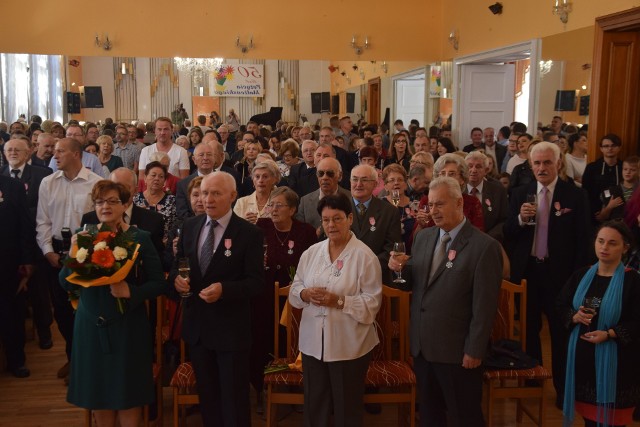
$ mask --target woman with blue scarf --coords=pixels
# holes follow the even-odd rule
[[[595,251],[599,261],[595,265],[581,269],[574,273],[561,292],[557,301],[564,324],[570,332],[569,336],[564,404],[564,426],[572,425],[575,411],[584,418],[585,427],[607,427],[630,425],[634,408],[640,398],[640,275],[634,270],[625,271],[621,258],[631,248],[632,234],[625,224],[619,221],[610,221],[602,225],[598,232],[595,243]]]

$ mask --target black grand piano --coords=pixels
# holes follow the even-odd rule
[[[271,107],[269,112],[258,114],[251,117],[249,121],[253,121],[261,125],[267,125],[271,126],[271,129],[275,131],[276,123],[281,120],[282,116],[283,107]]]

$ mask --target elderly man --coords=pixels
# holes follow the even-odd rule
[[[470,224],[463,214],[463,202],[459,181],[448,177],[438,177],[430,183],[429,207],[435,226],[417,235],[413,247],[413,258],[393,255],[389,262],[389,269],[400,271],[405,263],[410,266],[413,279],[410,332],[411,350],[418,383],[421,426],[447,426],[484,427],[481,404],[482,398],[482,364],[496,312],[502,277],[502,256],[499,243]]]
[[[128,131],[124,126],[118,126],[116,129],[116,134],[114,142],[114,150],[113,154],[121,158],[123,163],[123,166],[134,171],[138,171],[138,166],[141,149],[136,144],[135,137],[133,142],[130,141]]]
[[[302,141],[314,139],[313,134],[310,127],[308,126],[304,126],[300,129],[299,133],[299,137]]]
[[[172,123],[170,119],[166,117],[161,117],[155,120],[154,134],[155,132],[156,143],[143,148],[140,153],[138,166],[139,174],[139,180],[144,179],[145,168],[149,160],[150,155],[155,152],[164,152],[170,157],[170,164],[168,170],[169,173],[180,178],[188,177],[190,168],[188,154],[186,150],[172,141]]]
[[[291,167],[288,179],[289,187],[296,191],[299,197],[302,197],[312,192],[318,188],[317,184],[317,180],[315,176],[315,170],[316,172],[314,157],[318,144],[312,140],[307,140],[302,143],[302,147],[301,149],[303,161]]]
[[[82,152],[81,162],[85,167],[101,177],[105,178],[105,170],[102,166],[96,155],[83,151]],[[86,141],[82,127],[76,124],[71,124],[67,127],[66,134],[66,138],[71,138],[75,140],[83,147],[86,145]],[[52,158],[48,166],[54,172],[58,171],[57,161]]]
[[[430,141],[428,137],[426,136],[416,136],[416,138],[414,142],[414,147],[415,153],[422,152],[426,153],[430,153]]]
[[[358,151],[350,153],[343,148],[339,146],[335,138],[335,133],[331,127],[325,126],[319,131],[319,144],[332,144],[335,158],[340,162],[343,172],[343,178],[339,185],[346,189],[350,188],[349,177],[350,172],[353,166],[359,163]]]
[[[224,171],[205,176],[201,184],[201,192],[206,214],[186,219],[177,248],[176,260],[170,275],[170,279],[179,293],[192,292],[184,308],[182,335],[188,346],[196,377],[202,418],[205,427],[218,426],[251,426],[249,392],[249,354],[251,346],[251,298],[260,294],[264,286],[263,269],[263,233],[259,228],[235,215],[231,208],[237,196],[235,179]],[[179,258],[188,258],[192,269],[188,280],[178,276],[178,262]]]
[[[56,322],[61,333],[66,342],[66,355],[70,361],[73,333],[73,310],[68,300],[68,295],[60,285],[58,276],[62,258],[69,249],[71,235],[81,224],[82,215],[92,210],[91,192],[95,184],[103,178],[84,167],[82,162],[83,156],[82,143],[76,139],[64,138],[56,143],[53,159],[58,170],[42,180],[39,190],[38,204],[36,222],[37,242],[48,263],[44,274],[47,278]],[[69,372],[68,363],[58,371],[58,378],[65,378]]]
[[[563,400],[566,359],[566,343],[565,330],[555,308],[556,297],[571,274],[578,268],[588,264],[593,257],[589,241],[591,237],[588,202],[585,191],[558,178],[560,151],[556,145],[548,142],[540,142],[531,149],[530,157],[535,181],[513,190],[511,195],[509,215],[504,227],[505,236],[513,245],[510,255],[512,282],[517,283],[527,278],[527,320],[526,349],[528,354],[542,362],[540,334],[542,327],[542,312],[546,315],[549,325],[554,385],[557,393],[556,405],[561,409]],[[537,204],[528,203],[528,195],[536,196]]]
[[[496,168],[499,168],[502,164],[507,151],[505,147],[501,145],[496,143],[495,138],[495,131],[493,127],[488,127],[483,130],[484,140],[484,146],[485,154],[490,155],[493,157]]]
[[[229,129],[227,125],[221,125],[217,130],[220,136],[221,141],[219,142],[222,144],[225,155],[225,159],[229,160],[231,156],[236,150],[236,145],[235,140],[230,133]]]
[[[55,145],[56,139],[49,133],[41,133],[37,139],[38,144],[38,148],[36,152],[31,156],[31,164],[34,166],[38,166],[47,168],[53,156]]]
[[[335,194],[340,192],[351,198],[351,193],[338,185],[342,177],[342,171],[340,163],[333,157],[322,158],[317,164],[316,169],[317,180],[319,188],[312,192],[301,198],[296,218],[313,226],[316,229],[318,237],[322,235],[321,218],[317,211],[317,207],[319,200],[328,195]]]
[[[391,276],[387,266],[389,255],[394,243],[402,241],[399,211],[390,204],[372,195],[377,183],[377,170],[369,165],[360,165],[353,168],[351,172],[351,191],[354,216],[351,228],[357,238],[366,244],[379,257],[383,275],[383,283],[391,283]]]

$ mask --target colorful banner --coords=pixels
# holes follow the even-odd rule
[[[431,74],[429,84],[429,95],[431,98],[440,97],[441,95],[441,66],[431,66]]]
[[[214,89],[213,96],[246,97],[264,97],[264,66],[261,64],[241,64],[235,65],[223,64],[213,73],[214,85]]]

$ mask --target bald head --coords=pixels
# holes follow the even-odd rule
[[[194,162],[198,170],[202,174],[209,174],[214,168],[216,154],[212,144],[218,142],[214,140],[214,141],[207,143],[201,142],[203,143],[198,144],[194,150],[193,156]]]
[[[131,196],[129,202],[132,200],[133,196],[137,191],[137,177],[136,173],[129,169],[125,167],[121,167],[116,169],[110,174],[109,179],[114,182],[121,184],[127,187],[130,192]]]

